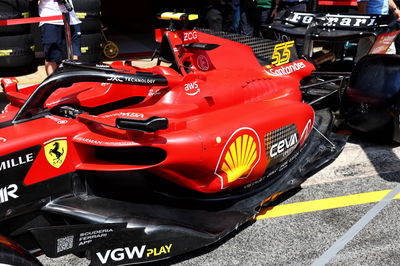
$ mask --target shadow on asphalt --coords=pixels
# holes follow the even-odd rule
[[[164,261],[147,264],[145,265],[160,266],[166,266],[175,264],[207,254],[217,249],[224,244],[247,228],[254,224],[257,221],[253,220],[255,221],[250,221],[246,223],[241,226],[236,230],[232,232],[218,241],[210,245],[191,252],[168,259]],[[277,205],[285,201],[296,194],[301,191],[301,187],[298,187],[284,193],[278,197],[273,202],[268,205],[269,207]]]
[[[238,234],[239,234],[244,230],[256,222],[257,221],[249,221],[241,226],[236,230],[232,232],[218,241],[210,245],[191,252],[168,259],[161,262],[156,262],[147,264],[145,265],[158,266],[166,266],[175,264],[180,263],[184,261],[207,254],[219,248],[219,247],[227,242]]]
[[[393,141],[391,136],[391,132],[383,131],[372,134],[367,134],[355,133],[349,138],[349,142],[360,145],[360,146],[364,151],[370,162],[375,169],[379,176],[383,179],[389,182],[396,182],[400,183],[400,170],[395,171],[387,173],[381,171],[385,169],[385,166],[390,167],[393,165],[400,165],[400,158],[392,151],[400,146],[400,144]],[[382,149],[384,152],[379,156],[370,151],[373,149]]]

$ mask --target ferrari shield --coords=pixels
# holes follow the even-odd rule
[[[57,138],[45,143],[44,150],[47,161],[54,167],[56,168],[60,168],[64,162],[67,154],[68,148],[68,146],[66,138]]]

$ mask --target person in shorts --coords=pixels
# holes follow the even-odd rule
[[[42,34],[42,43],[44,48],[45,58],[45,68],[47,75],[51,75],[56,69],[62,60],[66,58],[66,50],[65,31],[64,24],[62,20],[57,21],[41,22],[39,26]],[[70,17],[71,33],[73,56],[73,60],[77,60],[81,53],[81,36],[80,25],[81,21],[77,17],[74,11],[70,11]],[[64,6],[65,5],[59,3],[59,0],[39,0],[39,14],[41,17],[45,17],[61,15],[67,11]]]

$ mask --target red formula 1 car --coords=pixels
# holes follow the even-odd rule
[[[173,22],[167,30],[158,30],[157,38],[159,42],[158,65],[150,68],[133,67],[128,63],[114,63],[110,65],[87,65],[75,62],[64,62],[57,72],[38,85],[18,90],[15,79],[2,79],[2,86],[10,102],[0,115],[0,262],[13,264],[13,259],[17,258],[25,263],[38,264],[33,255],[45,253],[49,257],[86,253],[93,265],[106,265],[150,262],[175,256],[214,243],[254,217],[262,206],[272,201],[277,195],[298,186],[310,175],[335,158],[343,147],[346,140],[330,132],[332,115],[326,110],[316,112],[309,104],[302,102],[300,80],[314,71],[314,65],[304,60],[290,61],[289,45],[261,40],[271,55],[274,49],[283,53],[275,53],[265,67],[259,61],[249,46],[197,30],[178,29],[183,20],[192,20],[192,14],[162,14]],[[168,62],[170,67],[162,66],[161,62]]]

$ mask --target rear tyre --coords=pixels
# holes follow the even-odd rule
[[[82,21],[81,27],[81,31],[83,34],[96,33],[101,33],[101,0],[74,0],[74,6],[77,17]]]
[[[102,55],[101,46],[101,34],[99,33],[96,33],[92,34],[82,34],[81,39],[81,50],[82,54],[79,58],[80,61],[84,62],[93,63],[97,63],[101,61],[101,53]]]
[[[0,37],[0,42],[1,46],[0,51],[0,71],[13,69],[18,68],[22,68],[32,66],[34,62],[34,52],[33,39],[31,34],[23,34],[25,35],[9,36],[4,36]]]
[[[92,14],[96,13],[99,14],[101,10],[101,1],[99,0],[73,0],[73,3],[75,11],[76,12],[80,13],[81,12],[85,13]]]
[[[0,0],[0,20],[16,19],[19,18],[29,17],[29,5],[27,0]],[[30,27],[28,23],[23,25],[0,26],[0,36],[5,35],[10,35],[25,34],[30,32]]]
[[[38,266],[42,265],[36,258],[29,254],[26,250],[12,242],[6,238],[0,235],[0,265],[15,265],[34,266]]]
[[[99,18],[89,18],[87,19],[81,19],[82,22],[81,27],[81,33],[83,34],[100,33],[101,31],[102,22],[101,21]]]

